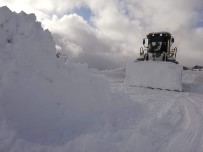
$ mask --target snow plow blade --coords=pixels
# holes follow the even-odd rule
[[[174,63],[169,62],[153,61],[136,61],[136,62],[128,64],[126,68],[126,70],[125,85],[130,86],[142,87],[158,89],[175,91],[179,91],[182,92],[182,66],[179,65]]]

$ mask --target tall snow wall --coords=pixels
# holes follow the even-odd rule
[[[10,11],[6,6],[0,9],[0,127],[0,138],[3,138],[0,143],[0,151],[22,151],[27,145],[27,151],[33,148],[29,143],[44,145],[60,145],[68,142],[83,134],[92,133],[96,132],[105,126],[105,122],[112,117],[113,113],[119,112],[128,105],[127,102],[131,103],[129,99],[126,95],[111,92],[107,81],[103,77],[91,75],[86,64],[79,64],[68,61],[66,65],[56,57],[55,43],[50,32],[42,28],[40,23],[36,21],[35,15],[22,12],[18,14]],[[13,132],[5,134],[6,129],[7,133],[10,128]],[[4,139],[5,135],[8,138]]]

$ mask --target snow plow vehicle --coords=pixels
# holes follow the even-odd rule
[[[182,91],[182,71],[183,67],[179,65],[177,61],[176,62],[177,47],[171,49],[171,45],[174,43],[174,39],[170,33],[168,32],[157,32],[155,33],[149,33],[146,38],[143,39],[143,44],[145,48],[144,50],[142,46],[140,49],[140,56],[135,62],[127,64],[126,71],[125,84],[128,86],[144,87],[149,88],[176,91]]]

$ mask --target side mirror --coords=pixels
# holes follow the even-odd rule
[[[149,40],[146,38],[143,39],[143,44],[145,48],[149,48],[148,47]]]
[[[171,42],[174,43],[174,38],[173,39],[172,37]]]
[[[140,55],[141,57],[144,53],[144,50],[142,46],[140,49]]]

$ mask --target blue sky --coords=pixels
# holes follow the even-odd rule
[[[198,28],[199,27],[203,27],[203,20],[201,20],[201,21],[197,23],[196,27]]]
[[[81,7],[79,8],[75,8],[73,12],[77,14],[82,17],[84,17],[82,18],[88,22],[90,22],[90,20],[92,15],[92,11],[87,7]]]
[[[195,28],[203,27],[203,10],[201,9],[197,10],[197,12],[199,17],[197,22],[195,26]]]

